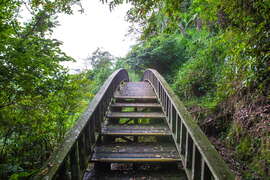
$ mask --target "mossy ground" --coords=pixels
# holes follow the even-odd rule
[[[213,104],[216,102],[209,102],[204,99],[195,99],[186,103],[189,109],[216,148],[223,157],[230,167],[240,179],[265,179],[269,178],[270,172],[270,111],[269,98],[262,96],[260,96],[256,93],[252,93],[245,96],[234,96],[229,98],[214,106],[208,106]]]

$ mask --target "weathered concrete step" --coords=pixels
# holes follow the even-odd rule
[[[132,107],[147,108],[158,108],[162,106],[158,103],[115,103],[110,106],[112,107]]]
[[[137,99],[142,100],[155,100],[158,98],[155,96],[129,96],[123,95],[125,96],[121,95],[115,95],[114,98],[117,99],[124,99],[125,100],[130,99],[139,100]]]
[[[180,158],[174,144],[168,143],[161,144],[155,143],[111,143],[107,144],[97,145],[95,148],[91,161],[96,162],[179,162]]]
[[[130,125],[126,124],[128,125],[107,125],[103,127],[101,133],[104,135],[121,135],[128,136],[126,135],[133,136],[137,136],[135,135],[141,136],[139,135],[144,136],[166,136],[171,135],[171,133],[169,129],[166,125]]]
[[[165,118],[165,117],[164,113],[154,112],[109,112],[107,115],[108,118]]]

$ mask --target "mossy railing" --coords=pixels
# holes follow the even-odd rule
[[[76,123],[76,124],[68,133],[64,140],[52,155],[48,161],[38,174],[33,179],[42,179],[47,180],[56,179],[63,180],[67,179],[78,180],[82,178],[87,167],[88,161],[90,159],[94,146],[96,142],[101,129],[101,122],[103,121],[106,112],[112,100],[114,92],[121,82],[130,80],[129,79],[127,71],[123,69],[119,69],[112,74],[106,81],[95,96],[89,105],[86,111]]]
[[[181,101],[178,98],[168,84],[160,74],[155,70],[151,69],[147,69],[144,73],[143,80],[150,82],[156,93],[161,104],[166,117],[167,122],[173,134],[173,138],[175,142],[178,151],[181,157],[183,166],[189,179],[192,180],[209,180],[213,179],[218,180],[233,180],[234,176],[221,157],[210,142],[206,136],[199,127],[188,112]]]

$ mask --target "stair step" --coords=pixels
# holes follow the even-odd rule
[[[168,169],[148,170],[149,165],[145,166],[146,170],[139,170],[117,171],[115,170],[111,171],[107,171],[101,170],[96,172],[91,176],[89,172],[90,176],[89,180],[92,179],[112,180],[160,180],[188,180],[186,176],[185,171],[180,169],[175,170],[175,169],[170,170]]]
[[[104,135],[128,135],[132,136],[137,135],[141,135],[145,136],[149,135],[162,136],[171,135],[171,133],[169,129],[166,125],[109,125],[102,127],[102,132],[100,132]]]
[[[165,118],[165,117],[164,113],[154,112],[111,112],[107,114],[107,117],[110,118]]]
[[[157,107],[158,108],[162,106],[158,103],[115,103],[110,106],[112,107],[138,107],[145,108],[143,107],[147,108],[145,107],[155,108]]]
[[[139,99],[142,100],[140,99],[151,100],[155,100],[158,98],[155,96],[133,96],[119,95],[115,95],[114,98],[117,99],[126,99],[124,100],[129,99],[133,99],[137,100]]]
[[[151,85],[147,82],[127,82],[123,84],[118,91],[115,92],[115,95],[122,96],[155,96],[155,93]]]
[[[156,144],[158,143],[109,143],[111,144],[106,144],[98,145],[95,147],[93,155],[91,161],[96,162],[178,162],[181,160],[175,147],[172,143]]]

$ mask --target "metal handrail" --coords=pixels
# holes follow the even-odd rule
[[[166,119],[169,126],[173,135],[173,138],[180,156],[181,156],[183,166],[189,179],[191,180],[195,179],[206,180],[216,179],[217,180],[231,180],[235,179],[234,176],[224,161],[210,142],[206,136],[199,127],[188,112],[182,102],[178,98],[165,80],[156,70],[152,69],[147,69],[144,73],[143,80],[149,82],[153,87],[158,98],[162,105],[163,110],[166,116]]]
[[[105,82],[93,99],[84,113],[76,123],[76,124],[68,133],[64,140],[52,155],[48,161],[38,174],[33,179],[42,179],[46,180],[57,179],[68,179],[77,180],[82,179],[85,169],[86,171],[88,159],[90,158],[93,151],[93,148],[96,142],[101,129],[101,123],[104,119],[105,114],[112,100],[114,92],[121,82],[129,80],[128,74],[125,69],[119,69],[112,74]]]

